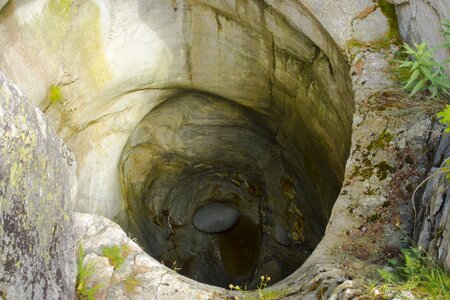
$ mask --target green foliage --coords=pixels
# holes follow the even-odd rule
[[[442,111],[437,114],[437,117],[439,117],[439,122],[446,126],[445,131],[446,132],[450,132],[450,105],[446,105],[446,106]]]
[[[445,62],[437,62],[433,55],[435,49],[429,47],[424,42],[420,44],[416,44],[412,47],[405,43],[401,52],[403,58],[394,62],[397,62],[396,71],[398,79],[401,77],[406,78],[400,81],[404,84],[403,89],[410,91],[410,96],[415,95],[418,91],[428,90],[431,94],[432,97],[443,96],[450,96],[450,77],[446,72]],[[448,21],[443,23],[443,32],[446,39],[446,43],[442,45],[438,46],[438,48],[446,48],[450,47],[450,21]],[[450,61],[448,58],[446,61]]]
[[[428,90],[433,98],[439,95],[445,95],[450,96],[449,90],[450,88],[450,78],[446,73],[444,64],[437,62],[434,58],[432,49],[428,48],[427,43],[416,44],[412,47],[405,43],[402,52],[412,58],[413,60],[408,59],[399,61],[398,69],[407,69],[409,75],[408,79],[404,84],[404,89],[410,91],[411,96],[415,95],[418,91]]]
[[[52,84],[50,87],[47,98],[49,99],[51,105],[64,101],[64,96],[63,98],[62,92],[60,86],[57,86]]]
[[[88,281],[91,276],[96,272],[92,263],[88,263],[84,264],[83,261],[85,254],[83,246],[80,244],[78,249],[77,258],[77,270],[76,287],[76,291],[79,299],[86,300],[96,300],[96,295],[99,289],[100,289],[100,285],[96,284],[90,287],[88,285]]]
[[[378,271],[382,279],[381,283],[373,284],[370,288],[372,296],[385,297],[400,296],[403,291],[410,291],[416,297],[422,298],[427,297],[431,299],[449,299],[450,291],[450,275],[436,265],[430,257],[423,255],[415,246],[408,249],[402,249],[402,258],[399,260],[387,260],[391,268]]]
[[[387,0],[379,0],[378,2],[378,6],[379,6],[382,12],[386,17],[388,20],[389,25],[390,29],[388,33],[388,37],[389,43],[386,48],[388,47],[391,42],[395,44],[400,44],[401,42],[401,35],[400,37],[398,22],[394,4],[389,3]]]
[[[125,260],[126,256],[128,256],[130,250],[126,244],[122,244],[121,246],[116,245],[104,247],[102,250],[102,256],[104,256],[108,258],[111,264],[112,265],[113,265],[115,269],[117,269],[121,267]]]

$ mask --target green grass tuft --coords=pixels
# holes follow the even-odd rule
[[[124,244],[120,246],[116,245],[104,247],[102,250],[102,256],[104,256],[108,258],[110,262],[114,267],[116,269],[120,268],[129,254],[130,249],[129,248],[126,244]]]
[[[426,297],[430,299],[441,299],[443,300],[450,299],[450,275],[442,269],[438,267],[430,257],[426,255],[422,255],[420,251],[414,247],[407,249],[402,249],[402,258],[399,260],[387,260],[391,268],[378,270],[381,277],[381,282],[372,282],[370,286],[367,286],[370,296],[381,299],[394,297],[396,296],[401,298],[403,292],[410,292],[416,297],[422,299]]]
[[[77,254],[77,268],[76,287],[76,291],[79,299],[86,300],[96,300],[96,295],[99,289],[100,289],[100,285],[96,284],[90,287],[88,285],[88,281],[95,272],[94,267],[92,263],[88,263],[84,264],[83,260],[85,256],[85,252],[83,247],[80,243]]]

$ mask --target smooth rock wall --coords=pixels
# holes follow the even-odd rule
[[[321,212],[323,223],[329,214],[335,197],[339,190],[349,149],[353,106],[347,66],[337,47],[328,34],[298,1],[122,1],[90,0],[67,2],[37,0],[9,2],[0,13],[0,65],[30,96],[44,111],[79,160],[77,174],[79,185],[76,210],[86,212],[96,212],[126,224],[125,206],[120,188],[118,164],[123,147],[136,124],[157,105],[176,94],[194,90],[214,94],[247,107],[265,116],[263,125],[274,133],[277,141],[285,151],[286,158],[297,173],[303,172],[315,194],[315,203]],[[65,100],[51,105],[46,96],[52,83],[60,86]],[[43,84],[35,84],[37,79]]]

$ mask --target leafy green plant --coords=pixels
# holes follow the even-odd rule
[[[89,287],[88,282],[91,277],[95,272],[94,265],[88,262],[84,265],[83,260],[85,256],[85,252],[83,246],[80,244],[78,248],[77,255],[77,268],[76,287],[76,291],[79,299],[86,300],[95,300],[97,292],[101,288],[99,284],[95,284]]]
[[[410,91],[411,96],[415,95],[418,91],[428,90],[433,98],[441,94],[450,96],[449,90],[450,88],[450,79],[445,70],[445,65],[436,61],[433,55],[434,50],[428,47],[426,43],[416,44],[412,47],[405,43],[402,52],[412,58],[412,61],[408,58],[404,60],[396,61],[400,63],[397,67],[399,69],[406,69],[409,75],[408,80],[404,84],[403,89]]]
[[[130,249],[129,249],[128,245],[124,244],[120,245],[122,246],[115,245],[111,246],[107,246],[102,249],[102,256],[104,256],[108,258],[110,262],[114,267],[116,269],[120,268],[129,254]]]
[[[400,260],[387,260],[391,268],[379,270],[378,271],[382,279],[381,282],[373,283],[369,288],[371,296],[382,297],[388,297],[401,296],[405,291],[409,291],[416,297],[424,298],[425,297],[430,297],[430,299],[449,299],[450,291],[450,275],[436,265],[430,257],[421,253],[417,248],[411,247],[410,249],[401,249],[402,257]]]
[[[441,112],[437,113],[437,117],[439,117],[439,122],[446,126],[445,127],[444,132],[450,132],[450,105],[446,105],[446,106]]]
[[[432,97],[440,96],[450,96],[450,78],[446,71],[446,67],[444,63],[450,61],[449,59],[443,62],[439,62],[435,60],[434,55],[435,48],[429,48],[427,44],[423,42],[412,46],[405,43],[402,48],[403,49],[400,53],[401,58],[393,62],[397,63],[394,69],[394,75],[404,84],[403,89],[410,91],[410,96],[415,95],[418,91],[428,90]],[[436,48],[446,48],[450,47],[450,21],[445,21],[442,26],[443,31],[446,42],[441,45]]]

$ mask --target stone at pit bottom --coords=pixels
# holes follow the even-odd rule
[[[192,220],[194,227],[200,231],[207,233],[218,233],[226,231],[232,228],[238,221],[240,216],[240,212],[236,209],[225,204],[217,202],[213,202],[199,208],[195,213]]]

